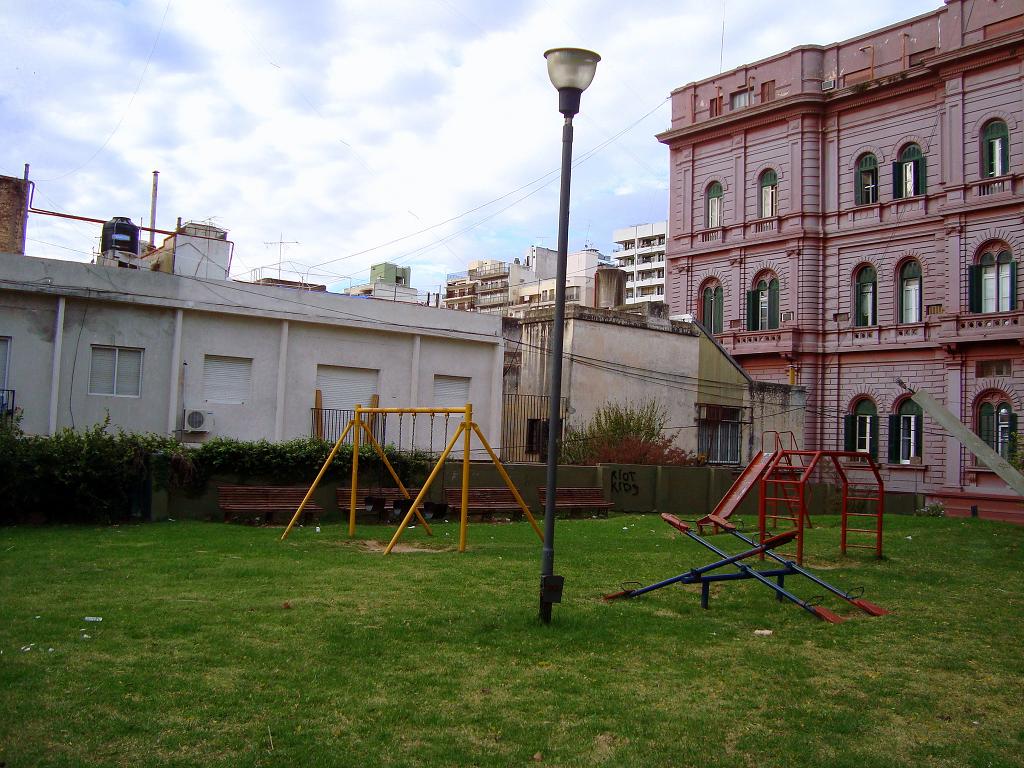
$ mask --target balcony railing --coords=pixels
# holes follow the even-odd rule
[[[349,409],[311,408],[311,436],[332,443],[336,442],[355,415],[355,411]],[[372,424],[372,431],[377,441],[382,445],[386,445],[387,425],[386,420],[387,414],[376,414]],[[347,445],[352,445],[352,429],[343,443]]]
[[[13,416],[15,405],[15,390],[11,389],[0,389],[0,417],[8,417]]]
[[[503,276],[508,274],[509,270],[509,266],[505,262],[497,265],[473,269],[470,270],[470,276],[476,279],[481,279],[492,276]]]

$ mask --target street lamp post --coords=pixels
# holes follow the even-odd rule
[[[573,132],[572,117],[579,112],[581,94],[592,82],[600,56],[592,51],[574,48],[549,49],[545,54],[550,80],[559,93],[559,111],[564,116],[557,249],[558,254],[556,280],[555,311],[551,335],[551,349],[549,365],[550,380],[544,533],[540,593],[540,620],[550,624],[553,604],[561,601],[563,578],[554,574],[554,529],[559,437],[561,433],[560,410],[567,260],[570,186]]]

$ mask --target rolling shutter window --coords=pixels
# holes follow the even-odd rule
[[[433,385],[434,405],[438,407],[463,408],[469,401],[471,378],[441,375],[435,375]]]
[[[10,345],[10,338],[6,337],[0,337],[0,389],[7,389],[7,381],[8,365]]]
[[[238,404],[246,402],[250,396],[252,368],[252,359],[221,356],[207,355],[204,359],[204,399],[208,402]]]
[[[329,409],[354,410],[356,405],[367,407],[371,405],[371,397],[378,393],[378,370],[335,366],[319,365],[317,369],[316,388],[320,390],[322,395],[322,408]]]
[[[92,351],[92,358],[89,383],[89,394],[139,397],[141,390],[142,362],[142,349],[136,349],[100,346],[93,346]]]

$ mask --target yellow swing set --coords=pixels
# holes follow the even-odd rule
[[[501,462],[472,418],[472,405],[468,404],[462,408],[393,408],[356,406],[354,414],[335,444],[281,537],[282,542],[290,533],[349,433],[353,435],[352,472],[348,535],[355,536],[358,499],[358,471],[360,440],[363,433],[372,446],[398,488],[407,499],[411,497],[373,433],[372,421],[379,414],[401,414],[462,415],[462,420],[445,448],[383,553],[389,554],[415,515],[429,535],[433,535],[430,526],[419,510],[432,484],[441,471],[447,458],[462,437],[463,441],[462,477],[459,543],[459,552],[465,552],[467,538],[471,440],[473,433],[477,436],[518,505],[542,542],[543,535],[534,517]]]

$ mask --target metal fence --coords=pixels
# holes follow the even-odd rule
[[[311,408],[311,427],[310,436],[335,443],[344,431],[349,422],[355,417],[355,411],[350,409]],[[371,430],[378,442],[382,445],[386,444],[386,414],[370,414]],[[351,430],[345,439],[344,444],[351,445],[353,438]]]
[[[549,419],[549,395],[535,395],[506,394],[503,396],[502,437],[500,456],[503,462],[532,463],[544,463],[547,459],[548,423]],[[560,409],[560,424],[564,425],[567,412],[567,398],[561,398]]]
[[[15,390],[11,389],[0,389],[0,416],[9,417],[13,416],[15,407]]]

